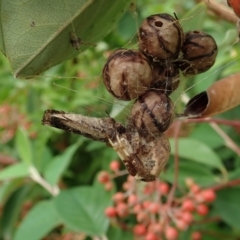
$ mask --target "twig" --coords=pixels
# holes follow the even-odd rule
[[[208,223],[217,222],[221,221],[221,217],[217,216],[213,216],[213,217],[206,218],[196,221],[194,221],[194,224],[204,224]]]
[[[240,121],[229,120],[213,118],[207,117],[209,118],[197,118],[193,119],[195,118],[185,119],[182,121],[185,123],[211,123],[213,122],[219,124],[227,125],[232,127],[239,128],[240,130]]]
[[[237,16],[234,14],[230,7],[225,6],[225,5],[218,2],[214,0],[196,0],[196,2],[205,2],[207,7],[212,11],[218,16],[232,23],[234,23],[236,24],[238,20]]]
[[[58,195],[60,191],[58,187],[56,186],[52,186],[47,182],[43,179],[35,167],[31,166],[29,168],[30,176],[32,179],[48,191],[51,195],[55,196]]]
[[[201,229],[201,233],[205,236],[208,236],[206,235],[213,237],[210,239],[227,240],[225,239],[232,240],[236,240],[239,238],[236,236],[232,236],[232,233],[230,234],[225,233],[221,231],[222,232],[209,231],[211,230],[205,230]]]
[[[237,179],[230,181],[226,183],[220,184],[209,188],[212,189],[215,191],[216,191],[229,187],[239,186],[240,184],[240,179]]]
[[[213,122],[209,124],[211,125],[211,127],[222,137],[225,142],[225,145],[236,153],[240,156],[240,149],[234,141],[215,123]]]
[[[178,183],[179,164],[178,147],[178,139],[180,131],[181,125],[182,125],[182,121],[179,121],[176,123],[174,137],[175,142],[174,146],[175,150],[174,159],[174,179],[173,184],[170,191],[168,195],[167,204],[168,207],[170,207],[172,202],[174,198],[174,194],[176,190]]]
[[[118,177],[123,176],[129,173],[128,172],[127,170],[122,170],[120,171],[119,171],[111,175],[112,180],[113,179]]]

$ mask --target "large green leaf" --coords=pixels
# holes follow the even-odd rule
[[[44,236],[51,230],[55,227],[61,224],[60,218],[59,217],[56,212],[54,205],[52,201],[42,201],[35,205],[20,224],[16,231],[15,235],[13,239],[14,240],[21,240],[25,239],[38,240],[43,239]]]
[[[0,230],[1,228],[0,234],[0,238],[3,239],[12,239],[13,231],[15,228],[19,220],[19,215],[22,209],[23,204],[27,197],[28,197],[30,193],[31,187],[30,185],[26,185],[20,188],[19,188],[14,192],[12,194],[8,199],[5,205],[4,206],[2,214],[0,219],[1,221]]]
[[[76,188],[69,190],[62,191],[55,199],[56,208],[63,221],[68,227],[74,231],[81,232],[91,235],[99,236],[105,234],[107,230],[109,221],[104,214],[105,208],[110,205],[110,194],[105,191],[102,186],[95,186],[91,187],[82,187]]]
[[[68,166],[71,160],[73,155],[79,146],[79,142],[75,144],[66,149],[64,153],[63,152],[60,156],[56,156],[53,161],[51,161],[44,172],[44,178],[52,185],[58,184],[57,183],[62,174]]]
[[[221,172],[226,173],[226,171],[223,164],[222,164],[221,160],[217,154],[207,145],[202,142],[195,139],[187,138],[179,138],[178,141],[178,155],[181,157],[186,158],[193,161],[198,162],[211,167],[219,169]],[[171,154],[175,155],[175,148],[174,139],[170,139],[171,149]]]
[[[195,182],[202,186],[207,186],[215,184],[220,180],[212,173],[212,171],[211,167],[202,167],[200,163],[195,162],[191,162],[188,160],[184,160],[186,161],[180,161],[179,164],[179,172],[182,174],[179,174],[178,179],[178,184],[183,187],[185,186],[186,178],[187,178],[191,177]],[[174,181],[174,177],[175,173],[174,164],[172,164],[161,174],[161,178],[167,181],[172,183]]]
[[[29,166],[27,164],[23,163],[18,163],[11,165],[5,168],[0,171],[0,180],[8,180],[16,178],[25,177],[29,176],[30,175],[29,170]]]
[[[31,144],[27,135],[26,131],[23,129],[18,129],[15,140],[15,145],[18,152],[18,154],[20,158],[20,160],[26,164],[30,165],[32,162],[32,151]]]
[[[214,204],[215,207],[218,213],[223,219],[225,221],[230,225],[237,230],[239,230],[240,224],[239,226],[240,220],[240,187],[235,187],[237,188],[230,188],[222,190],[217,193],[217,198]]]
[[[77,55],[85,49],[95,43],[107,34],[112,29],[123,13],[130,0],[70,0],[58,0],[54,1],[44,0],[17,0],[13,1],[3,0],[0,3],[0,47],[9,60],[13,70],[14,76],[22,78],[31,77],[38,74],[51,67]]]

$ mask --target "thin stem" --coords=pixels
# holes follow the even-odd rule
[[[205,218],[201,220],[195,221],[194,220],[194,224],[204,224],[214,222],[218,222],[222,219],[220,218],[222,217],[217,216],[206,218]]]
[[[218,16],[219,16],[227,21],[234,23],[236,23],[238,19],[236,15],[233,12],[230,7],[228,7],[214,0],[196,0],[196,2],[205,2],[207,7],[211,10]]]
[[[214,189],[212,190],[216,191],[226,188],[230,187],[239,186],[240,184],[240,179],[235,179],[231,181],[229,181],[229,182],[217,185],[210,188],[208,189]]]
[[[175,149],[174,160],[174,179],[173,184],[170,191],[168,195],[167,204],[168,207],[170,207],[172,202],[174,198],[174,196],[178,183],[179,164],[178,147],[178,139],[180,131],[181,125],[182,125],[182,121],[178,121],[176,124],[175,128],[174,139],[175,143],[174,145]]]
[[[240,156],[240,149],[234,141],[215,123],[213,122],[209,124],[211,125],[211,127],[220,135],[225,142],[225,145],[236,153]]]
[[[236,121],[220,119],[212,118],[199,118],[193,119],[193,118],[191,119],[187,119],[183,120],[183,123],[210,123],[214,122],[214,123],[226,125],[237,128],[240,128],[240,121]]]
[[[122,170],[120,171],[119,171],[111,175],[112,180],[114,178],[115,178],[128,174],[128,171],[126,170]]]
[[[234,240],[238,239],[237,236],[232,236],[232,232],[231,234],[229,234],[222,232],[221,233],[213,231],[205,230],[201,229],[201,233],[205,236],[210,235],[208,236],[214,237],[211,239],[215,238],[214,239],[224,240],[228,239],[229,240]]]
[[[43,179],[35,167],[31,166],[29,168],[30,176],[32,179],[32,180],[36,182],[48,191],[51,195],[55,196],[59,194],[60,191],[58,187],[56,186],[52,186],[47,182]]]

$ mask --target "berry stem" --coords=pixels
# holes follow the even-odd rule
[[[239,186],[240,184],[240,179],[237,179],[230,181],[226,183],[221,184],[214,186],[211,188],[209,188],[215,191],[217,191],[228,187]]]
[[[225,145],[236,153],[240,156],[240,149],[234,141],[215,123],[213,122],[209,124],[211,125],[211,127],[220,135],[225,142]]]
[[[178,183],[179,164],[178,147],[178,138],[180,131],[180,130],[182,123],[183,122],[179,121],[176,123],[174,137],[175,144],[174,145],[175,149],[174,162],[174,180],[170,191],[168,196],[167,203],[168,208],[170,208],[171,205],[174,198],[174,196]]]
[[[190,123],[214,123],[226,125],[231,126],[235,128],[240,128],[240,121],[230,120],[220,119],[208,117],[206,118],[195,118],[185,119],[184,118],[183,123],[189,124]]]

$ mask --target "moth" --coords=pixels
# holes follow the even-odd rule
[[[153,135],[143,130],[140,130],[133,125],[131,119],[129,119],[126,127],[115,121],[112,117],[102,118],[88,117],[80,114],[66,113],[62,111],[50,110],[46,110],[43,117],[42,124],[46,125],[84,136],[91,139],[104,142],[115,150],[127,169],[130,175],[135,176],[136,179],[148,182],[153,181],[157,178],[167,162],[170,154],[170,145],[168,140],[163,133],[158,133]]]

